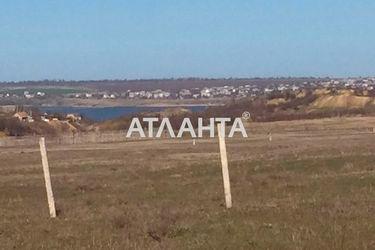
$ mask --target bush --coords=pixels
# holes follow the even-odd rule
[[[28,131],[29,130],[27,126],[21,122],[16,118],[0,118],[0,131],[4,131],[7,135],[12,136],[21,136],[25,135]]]

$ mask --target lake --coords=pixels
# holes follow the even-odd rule
[[[50,114],[53,113],[61,113],[66,114],[71,113],[75,113],[79,114],[84,117],[94,121],[103,121],[121,117],[128,116],[139,113],[144,112],[160,112],[168,108],[174,108],[175,106],[162,107],[154,106],[150,107],[144,106],[135,106],[113,107],[82,107],[60,106],[54,107],[38,107],[42,112],[46,112]],[[196,106],[179,106],[177,107],[188,109],[193,112],[198,112],[203,111],[208,107],[204,105],[198,105]]]

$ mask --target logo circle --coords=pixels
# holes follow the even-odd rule
[[[244,120],[248,120],[252,117],[251,116],[250,112],[246,111],[242,113],[242,117]]]

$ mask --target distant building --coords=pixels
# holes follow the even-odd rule
[[[45,113],[41,116],[41,120],[45,122],[49,122],[50,121],[48,117],[48,115],[49,114]]]
[[[282,85],[277,88],[279,92],[280,91],[283,91],[287,90],[287,87]]]
[[[292,87],[292,91],[296,91],[299,90],[299,87],[294,85]]]
[[[129,92],[129,98],[131,98],[131,99],[136,97],[136,93],[134,92]]]
[[[264,91],[266,93],[270,93],[274,91],[274,89],[272,88],[265,88]]]
[[[156,90],[152,92],[154,100],[155,99],[159,99],[168,98],[170,95],[170,93],[165,91],[163,91],[159,89],[157,90]]]
[[[37,96],[41,97],[45,96],[45,93],[43,92],[37,92]]]
[[[29,91],[24,91],[24,97],[28,99],[34,98],[36,96],[33,94],[29,93]]]
[[[192,95],[191,91],[187,89],[183,89],[179,91],[179,95],[181,99],[182,97],[182,99],[191,97]]]
[[[205,88],[201,90],[201,95],[202,99],[204,97],[211,97],[212,93],[211,95],[211,90],[207,88]]]
[[[67,113],[66,118],[67,120],[73,122],[77,122],[82,120],[82,118],[79,114],[75,114],[72,113],[68,114]]]
[[[34,122],[33,118],[26,112],[22,111],[23,112],[18,112],[13,115],[13,117],[17,118],[22,122]]]

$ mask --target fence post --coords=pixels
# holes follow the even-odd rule
[[[45,182],[46,189],[50,215],[51,218],[55,218],[56,216],[55,202],[54,200],[52,188],[48,161],[47,157],[47,153],[45,143],[45,138],[41,137],[39,141],[42,160],[43,169]]]
[[[217,125],[219,141],[220,153],[221,157],[222,171],[224,188],[225,200],[226,204],[226,208],[230,208],[232,207],[232,203],[230,186],[230,182],[228,166],[228,162],[226,149],[225,138],[225,134],[222,134],[222,130],[221,123],[218,123]]]

